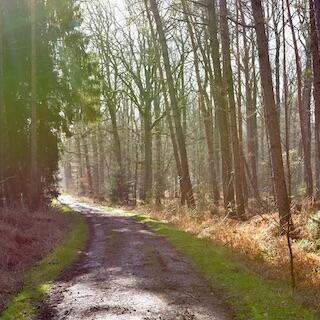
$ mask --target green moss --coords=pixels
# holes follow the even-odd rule
[[[66,207],[61,207],[63,214],[71,214],[74,220],[72,230],[70,230],[63,242],[36,267],[25,275],[24,289],[16,296],[14,298],[0,317],[1,320],[25,320],[34,319],[36,316],[38,307],[50,287],[51,282],[56,278],[58,274],[74,261],[77,256],[79,251],[84,245],[86,241],[88,232],[86,224],[83,217],[79,214]]]
[[[196,270],[203,274],[208,280],[217,287],[223,289],[224,295],[228,298],[228,302],[233,307],[238,319],[267,320],[310,320],[320,319],[319,315],[307,309],[296,301],[290,293],[290,288],[280,284],[266,280],[245,266],[232,256],[231,252],[225,248],[208,241],[200,239],[189,233],[180,230],[168,224],[142,216],[136,216],[138,220],[148,225],[152,230],[165,237],[181,252],[190,260]]]

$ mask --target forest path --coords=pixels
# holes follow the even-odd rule
[[[164,320],[226,320],[232,318],[213,290],[192,268],[183,256],[179,253],[163,238],[150,231],[146,226],[138,222],[132,217],[124,216],[118,213],[109,213],[85,204],[75,202],[71,197],[63,196],[61,201],[75,210],[85,215],[89,225],[89,240],[86,248],[75,263],[66,270],[54,284],[41,310],[38,320],[62,319],[153,320],[159,319]]]

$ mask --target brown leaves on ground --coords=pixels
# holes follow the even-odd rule
[[[241,221],[233,219],[224,215],[224,210],[220,208],[216,208],[213,214],[212,210],[192,211],[182,208],[171,202],[165,206],[162,210],[152,210],[148,213],[155,217],[176,225],[183,229],[192,233],[199,237],[216,241],[234,250],[242,261],[247,264],[256,271],[268,278],[288,282],[290,278],[289,259],[286,237],[278,237],[278,216],[276,212],[255,214],[249,213],[245,221]],[[292,235],[295,264],[295,273],[298,284],[297,296],[303,302],[314,307],[319,308],[320,284],[320,250],[312,252],[306,252],[300,244],[299,246],[300,241],[312,242],[317,240],[317,233],[309,228],[312,214],[316,211],[306,202],[299,211],[293,211],[293,221],[295,228]]]
[[[0,311],[2,310],[9,298],[21,288],[23,280],[23,273],[32,267],[51,251],[63,237],[67,229],[71,222],[71,217],[60,213],[57,209],[51,208],[42,209],[37,212],[32,213],[25,209],[19,208],[17,209],[0,209]]]

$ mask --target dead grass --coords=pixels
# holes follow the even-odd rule
[[[38,262],[51,251],[64,236],[71,222],[71,217],[67,215],[63,215],[55,208],[44,209],[34,213],[30,213],[27,209],[20,209],[14,209],[0,210],[0,311],[3,309],[9,298],[19,291],[23,284],[23,278],[24,272],[28,270]]]
[[[259,215],[253,215],[251,209],[245,221],[238,221],[225,216],[223,210],[217,208],[206,211],[191,211],[185,208],[181,208],[174,203],[168,203],[165,207],[160,210],[151,209],[147,210],[149,215],[155,218],[160,219],[173,224],[184,230],[192,233],[196,235],[200,238],[210,239],[230,248],[236,253],[243,262],[260,274],[269,279],[290,282],[288,250],[286,239],[278,236],[278,218],[276,213],[259,213]],[[304,203],[301,210],[293,213],[293,221],[295,226],[295,230],[292,235],[293,239],[293,246],[295,262],[295,274],[298,286],[296,294],[300,302],[320,310],[320,251],[307,252],[301,245],[301,241],[311,244],[316,242],[320,232],[310,227],[310,216],[314,214],[314,210],[309,203]]]

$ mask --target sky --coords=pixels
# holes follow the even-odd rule
[[[116,16],[119,23],[124,20],[124,16],[126,13],[126,7],[125,0],[100,0],[106,2],[110,1],[109,2],[113,8],[114,6]]]

